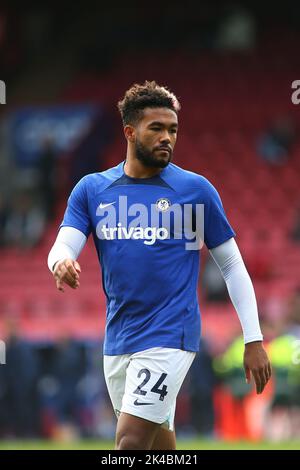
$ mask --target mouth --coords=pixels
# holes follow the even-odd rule
[[[158,148],[154,151],[163,152],[169,155],[171,152],[171,150],[169,148],[165,147],[162,147]]]

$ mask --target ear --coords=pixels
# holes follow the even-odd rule
[[[135,142],[135,136],[136,138],[135,131],[135,130],[133,126],[131,125],[126,125],[124,128],[124,132],[126,139],[130,142]]]

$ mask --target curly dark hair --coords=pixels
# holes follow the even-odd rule
[[[144,85],[134,84],[131,88],[127,90],[123,99],[117,103],[122,119],[124,125],[130,124],[134,126],[142,116],[143,109],[147,107],[153,108],[160,107],[165,107],[171,109],[177,114],[180,109],[180,103],[174,94],[167,89],[167,87],[160,86],[154,81],[145,81]]]

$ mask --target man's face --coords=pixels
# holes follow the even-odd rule
[[[143,116],[134,127],[136,156],[144,165],[148,167],[165,168],[173,158],[173,150],[176,142],[178,126],[178,120],[175,112],[168,108],[145,108],[143,112]]]

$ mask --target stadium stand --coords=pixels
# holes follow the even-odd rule
[[[181,97],[180,133],[174,161],[178,165],[204,175],[218,188],[230,221],[237,232],[237,240],[253,278],[259,304],[271,296],[286,301],[298,286],[297,274],[300,260],[300,247],[289,236],[300,197],[300,142],[293,144],[287,163],[279,166],[268,164],[257,154],[256,143],[259,133],[268,127],[274,116],[290,114],[299,126],[299,115],[290,103],[290,86],[293,69],[288,53],[288,43],[284,52],[284,68],[275,52],[271,54],[267,40],[259,54],[244,56],[229,54],[225,55],[201,54],[198,58],[175,54],[164,57],[148,56],[146,61],[140,57],[127,57],[118,62],[118,74],[113,78],[108,74],[102,77],[85,74],[79,75],[62,93],[61,102],[99,102],[112,109],[134,76],[137,81],[152,77],[169,85]],[[46,267],[47,253],[53,241],[65,202],[65,196],[59,201],[56,220],[48,228],[41,244],[28,253],[20,253],[11,249],[1,249],[0,291],[1,319],[11,310],[21,317],[24,333],[29,337],[55,335],[61,321],[70,320],[75,335],[96,337],[103,332],[105,320],[105,299],[101,288],[98,262],[91,246],[82,253],[81,260],[83,270],[81,287],[77,292],[69,291],[63,295],[56,291]],[[212,334],[220,347],[223,342],[227,343],[239,329],[231,304],[221,305],[205,304],[205,299],[201,299],[204,316],[204,333]],[[124,157],[125,147],[120,126],[119,137],[106,150],[105,167],[114,166]],[[186,78],[181,74],[175,74],[180,64],[181,69],[194,70]],[[215,328],[215,319],[223,317],[224,328]]]

